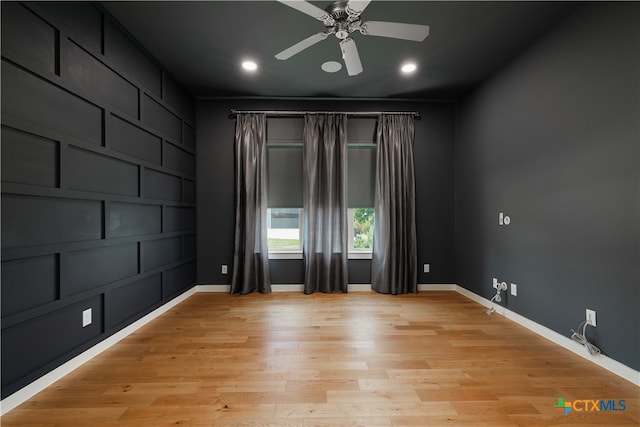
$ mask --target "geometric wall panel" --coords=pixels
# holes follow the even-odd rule
[[[102,110],[79,97],[74,95],[30,74],[3,60],[2,65],[2,110],[4,114],[22,119],[35,124],[69,134],[84,141],[100,145],[102,144]]]
[[[112,202],[109,217],[109,236],[114,237],[120,237],[151,234],[156,234],[161,232],[161,207],[157,205],[135,204],[130,203]]]
[[[193,208],[183,207],[175,207],[169,206],[165,208],[164,230],[167,232],[189,230],[193,230],[195,227],[195,214]]]
[[[2,125],[1,142],[1,163],[2,181],[15,183],[54,187],[59,186],[59,171],[58,167],[59,157],[59,143],[55,141],[8,127]]]
[[[150,126],[176,141],[180,141],[181,135],[181,123],[180,119],[164,107],[148,96],[146,94],[142,99],[142,107],[144,112],[143,121]]]
[[[193,234],[189,235],[185,235],[183,238],[183,258],[188,259],[196,256],[196,236]]]
[[[79,92],[90,94],[94,97],[132,116],[136,116],[138,111],[138,89],[114,72],[74,43],[68,42],[64,51],[66,57],[62,58],[62,63],[66,65],[62,72],[69,84]],[[99,86],[94,83],[100,81]]]
[[[74,32],[73,39],[80,42],[96,52],[100,52],[102,44],[102,14],[94,5],[89,2],[42,2],[38,5],[60,21],[66,23],[70,29]]]
[[[58,254],[47,255],[6,261],[2,261],[1,273],[2,285],[1,290],[2,314],[3,318],[19,312],[39,306],[57,300],[59,295]]]
[[[195,176],[195,156],[187,151],[181,149],[170,143],[165,143],[165,151],[166,157],[164,166],[179,172],[188,176]]]
[[[186,124],[184,124],[183,129],[183,144],[187,147],[193,150],[195,150],[195,129],[194,129],[190,126]]]
[[[102,237],[102,205],[101,201],[87,200],[63,199],[2,194],[2,248],[7,248],[55,243],[70,242],[98,239]]]
[[[164,98],[168,106],[169,106],[186,120],[190,122],[194,122],[194,106],[192,101],[179,86],[175,83],[173,79],[167,78],[164,81]]]
[[[43,368],[49,363],[101,334],[103,330],[102,312],[103,306],[101,297],[97,295],[88,299],[68,305],[60,309],[38,317],[28,322],[19,323],[2,330],[2,360],[1,364],[3,389],[20,379],[37,374],[39,369]],[[87,308],[92,308],[93,324],[83,328],[81,323],[82,311]]]
[[[195,281],[195,263],[181,264],[182,260],[195,258],[195,161],[194,101],[99,4],[84,2],[3,2],[0,27],[2,55],[0,74],[2,103],[1,144],[1,223],[2,264],[0,285],[2,400],[18,390],[192,286]],[[82,328],[82,310],[92,308],[93,324]],[[166,272],[168,294],[162,292]]]
[[[161,164],[162,154],[162,139],[114,115],[111,115],[111,149],[134,157],[143,160],[159,165]]]
[[[183,201],[189,203],[194,203],[195,201],[195,182],[184,178],[183,183]]]
[[[181,237],[174,237],[163,239],[151,240],[144,242],[144,270],[147,271],[152,270],[163,265],[169,264],[180,260],[181,256]]]
[[[15,2],[2,2],[2,32],[1,36],[2,42],[2,54],[19,60],[23,58],[34,64],[37,70],[54,73],[56,62],[56,29],[41,19],[19,3]]]
[[[185,288],[185,284],[195,282],[195,264],[191,262],[166,271],[163,274],[163,297],[167,297],[176,293]]]
[[[123,71],[124,75],[132,77],[135,83],[142,85],[144,89],[148,90],[156,96],[160,98],[161,94],[162,70],[152,61],[115,25],[109,20],[107,24],[108,44],[109,49],[106,49],[106,55],[116,64],[118,69]]]
[[[138,166],[121,160],[69,146],[68,157],[68,185],[70,189],[112,194],[117,194],[129,196],[138,196],[139,184]]]
[[[110,326],[115,327],[124,322],[135,317],[161,301],[162,297],[162,286],[161,273],[120,287],[111,291],[110,316]]]
[[[99,286],[137,274],[139,265],[138,242],[129,244],[87,249],[69,252],[68,257],[68,276],[67,292],[69,296]]]
[[[144,196],[149,199],[155,199],[181,201],[181,181],[180,177],[145,168],[144,175]]]

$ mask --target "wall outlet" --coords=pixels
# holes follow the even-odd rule
[[[83,328],[91,324],[92,322],[92,309],[90,308],[85,310],[82,313],[82,326]]]
[[[228,266],[226,265],[222,265],[221,269],[221,273],[224,274],[228,274]]]
[[[507,286],[506,282],[498,282],[498,279],[494,278],[493,279],[493,283],[492,285],[496,290],[501,291],[505,291],[507,290]]]
[[[425,273],[429,273],[430,271],[430,264],[426,263],[423,266],[423,272]]]
[[[596,310],[586,309],[586,318],[587,324],[592,326],[595,327],[596,327]]]
[[[517,296],[517,284],[511,283],[511,295],[513,296]]]

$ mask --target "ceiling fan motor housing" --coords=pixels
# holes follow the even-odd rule
[[[348,8],[348,0],[339,0],[330,4],[325,10],[332,19],[325,23],[327,27],[332,29],[332,31],[338,39],[343,40],[347,38],[349,34],[358,28],[359,14],[353,14]]]

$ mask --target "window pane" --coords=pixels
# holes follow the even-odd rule
[[[271,146],[267,145],[267,160],[268,164],[267,169],[267,183],[268,187],[267,192],[268,206],[274,208],[302,208],[302,147],[298,146],[291,147],[281,146]]]
[[[376,151],[375,147],[367,147],[349,146],[348,151],[348,206],[354,208],[359,206],[374,207],[375,187],[376,157]]]
[[[301,250],[301,229],[300,225],[301,213],[301,209],[283,208],[271,208],[267,210],[267,224],[268,246],[270,251],[297,251]]]
[[[371,250],[373,246],[374,216],[374,208],[357,208],[352,209],[353,215],[353,220],[351,224],[353,231],[351,234],[353,238],[352,242],[350,242],[350,246],[354,249],[367,250]]]

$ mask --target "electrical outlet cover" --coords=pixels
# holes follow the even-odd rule
[[[91,324],[92,322],[92,309],[90,308],[85,310],[82,313],[82,326],[83,328]]]
[[[597,322],[596,321],[596,310],[586,309],[586,318],[587,324],[592,326],[595,327],[596,327]]]

